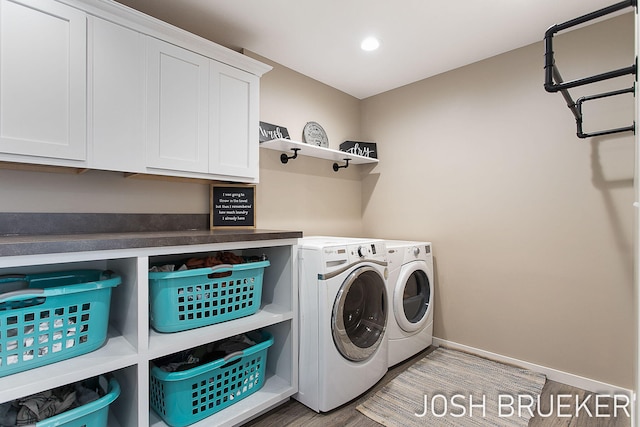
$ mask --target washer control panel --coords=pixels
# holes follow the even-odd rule
[[[351,263],[365,260],[371,260],[386,261],[386,249],[384,241],[373,241],[369,242],[365,242],[357,244],[348,245],[348,254]]]

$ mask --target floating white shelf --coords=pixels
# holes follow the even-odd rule
[[[286,139],[276,139],[260,143],[260,147],[284,152],[289,156],[294,155],[294,149],[298,149],[297,154],[300,155],[330,160],[337,162],[343,162],[349,158],[349,164],[360,164],[377,163],[378,159],[353,154],[341,151],[313,145]]]

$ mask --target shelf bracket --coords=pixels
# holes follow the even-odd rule
[[[290,150],[294,151],[294,155],[292,156],[288,156],[286,155],[288,154],[282,153],[280,157],[281,163],[285,164],[288,163],[289,159],[296,159],[298,155],[298,150],[299,152],[300,148],[293,148]]]
[[[333,165],[333,169],[336,173],[337,172],[342,168],[347,168],[349,165],[349,161],[352,159],[346,158],[343,160],[347,163],[345,165],[341,166],[338,165],[338,163],[334,163]]]

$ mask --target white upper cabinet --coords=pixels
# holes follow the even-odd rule
[[[88,164],[90,168],[128,172],[143,172],[145,168],[145,70],[145,36],[138,32],[93,16],[89,20],[89,55],[88,68],[90,92],[89,97],[89,155]]]
[[[152,169],[164,169],[179,172],[203,173],[203,177],[258,182],[258,126],[259,78],[254,75],[168,43],[149,37],[147,41],[148,74],[147,85],[147,166]]]
[[[258,181],[259,168],[258,119],[259,87],[259,77],[221,63],[212,62],[211,73],[211,82],[212,118],[210,129],[212,142],[210,146],[210,172]]]
[[[202,177],[257,182],[259,164],[258,159],[259,145],[257,140],[258,128],[259,78],[254,75],[168,43],[149,37],[147,41],[147,166],[151,169],[163,169],[175,172],[202,173]]]
[[[27,161],[22,156],[35,156],[47,159],[33,160],[40,163],[69,165],[53,159],[81,161],[86,160],[86,16],[84,12],[50,0],[0,0],[0,155],[3,160]]]
[[[148,74],[147,79],[147,104],[148,108],[147,127],[147,166],[154,168],[203,173],[208,173],[209,138],[209,59],[203,56],[162,41],[149,37],[147,43]]]
[[[257,183],[259,174],[259,147],[258,136],[259,114],[259,78],[272,67],[109,0],[0,0],[0,161],[18,162],[216,180]]]

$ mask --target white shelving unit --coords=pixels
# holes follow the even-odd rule
[[[201,427],[206,426],[238,425],[282,403],[297,392],[298,376],[298,304],[297,271],[295,252],[297,239],[281,239],[151,248],[0,257],[0,275],[14,273],[31,273],[85,268],[92,269],[110,269],[122,277],[122,283],[112,291],[108,339],[98,350],[80,356],[0,378],[0,402],[8,401],[102,374],[112,373],[121,385],[121,395],[110,405],[109,426],[165,427],[165,423],[149,407],[149,362],[159,357],[242,333],[262,328],[273,335],[274,343],[267,352],[267,375],[263,388],[235,404],[193,425]],[[148,317],[148,269],[150,264],[171,259],[177,260],[226,250],[247,256],[265,254],[271,263],[264,271],[261,308],[254,315],[195,329],[173,333],[159,333],[150,328]]]
[[[288,156],[292,156],[297,151],[298,155],[313,157],[342,163],[349,158],[349,164],[374,164],[378,162],[378,159],[352,154],[345,152],[328,148],[312,145],[287,139],[276,139],[260,143],[260,147],[273,150],[281,151]]]

